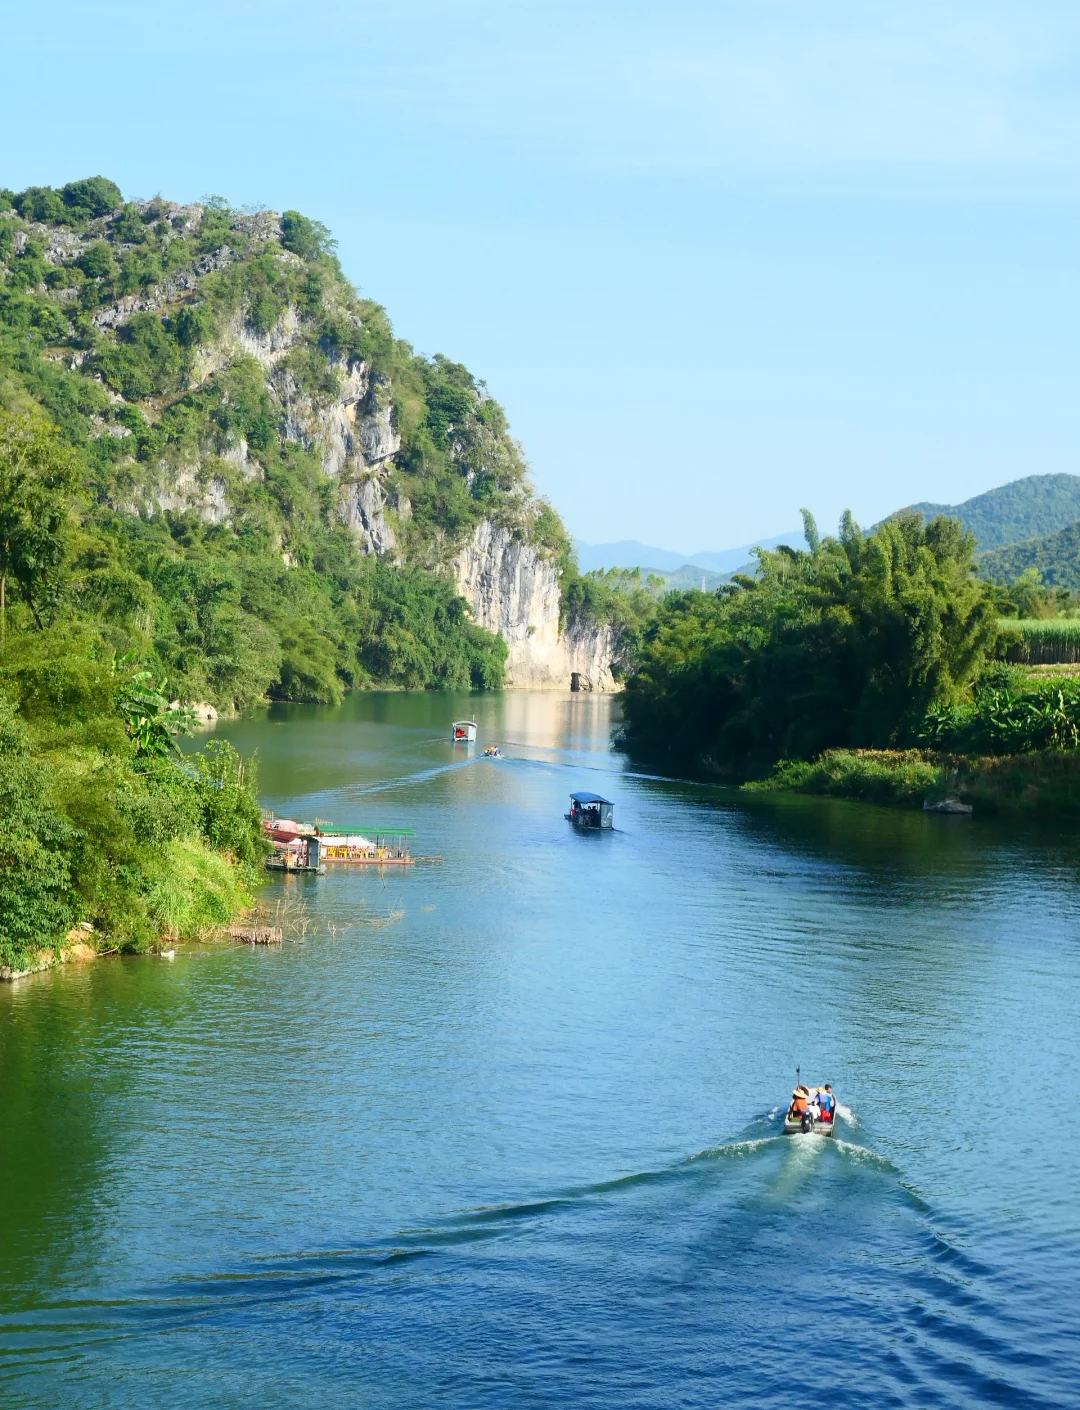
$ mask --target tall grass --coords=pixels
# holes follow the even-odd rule
[[[998,625],[1002,640],[1006,643],[1006,660],[1020,664],[1068,664],[1080,662],[1080,618],[1015,619],[1005,618],[999,620]]]
[[[179,939],[195,938],[226,923],[253,904],[253,899],[245,888],[241,872],[224,857],[211,849],[198,836],[170,841],[164,850],[162,867],[152,883],[147,900],[150,916],[162,938]]]

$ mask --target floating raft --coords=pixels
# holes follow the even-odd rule
[[[369,835],[353,832],[323,830],[319,833],[320,855],[323,862],[381,866],[398,865],[414,865],[416,859],[409,853],[409,840],[415,835],[412,829],[380,829]]]

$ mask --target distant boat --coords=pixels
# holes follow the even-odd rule
[[[575,792],[570,795],[572,810],[564,816],[576,827],[583,830],[613,829],[613,803],[599,795],[587,792]]]
[[[471,743],[476,741],[477,726],[474,720],[459,720],[452,723],[451,743]]]
[[[484,752],[484,757],[496,759],[503,757],[500,748],[497,746],[488,746]]]

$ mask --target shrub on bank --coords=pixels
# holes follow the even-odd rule
[[[941,765],[919,751],[863,751],[831,750],[812,761],[783,760],[766,780],[744,784],[745,789],[759,791],[793,791],[829,796],[838,796],[920,807],[929,796],[943,796],[947,772]]]
[[[919,751],[858,751],[832,750],[811,761],[789,760],[781,762],[767,779],[743,785],[749,791],[789,791],[916,807],[951,796],[971,805],[977,813],[1007,813],[1046,816],[1080,816],[1080,753],[1052,750],[1005,756],[968,757]]]
[[[973,757],[1030,754],[1051,750],[1067,751],[1080,747],[1080,679],[1055,677],[1038,680],[1018,669],[996,666],[986,673],[973,692],[971,700],[929,710],[920,734],[924,744],[935,750]]]
[[[69,930],[85,922],[93,928],[86,936],[103,948],[134,952],[152,947],[162,935],[192,935],[221,923],[248,904],[247,889],[266,850],[252,764],[241,760],[229,744],[217,741],[184,760],[171,751],[163,719],[133,716],[135,694],[151,713],[159,696],[135,689],[143,677],[90,629],[10,634],[0,648],[0,967],[24,968],[40,950],[60,949]]]

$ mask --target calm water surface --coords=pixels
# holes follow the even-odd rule
[[[412,825],[426,862],[407,872],[354,870],[270,882],[266,895],[305,899],[316,929],[277,950],[209,947],[46,974],[0,991],[0,1401],[5,1407],[762,1406],[1059,1406],[1080,1404],[1080,1155],[1068,1125],[1080,1083],[1079,843],[1058,832],[804,799],[759,799],[635,775],[607,746],[613,703],[601,698],[508,694],[500,698],[360,694],[337,710],[282,706],[221,731],[260,757],[263,799],[281,813],[359,827]],[[850,1114],[835,1142],[777,1134],[796,1063],[811,1080],[831,1080]],[[576,836],[561,815],[575,786],[614,798],[617,832]],[[477,713],[479,745],[453,751],[446,726],[460,712]],[[507,752],[500,763],[476,757],[494,740]]]

